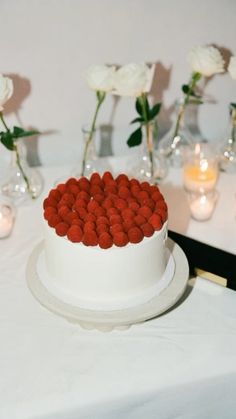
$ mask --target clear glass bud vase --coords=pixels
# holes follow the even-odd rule
[[[220,148],[219,159],[220,165],[220,169],[225,172],[229,173],[233,173],[236,172],[236,108],[232,105],[230,105],[230,117],[228,133],[226,140],[225,140]]]
[[[185,149],[193,144],[193,140],[192,136],[185,123],[185,117],[184,113],[185,109],[181,101],[176,101],[175,106],[175,110],[173,122],[169,130],[161,139],[158,146],[158,149],[161,155],[165,157],[170,165],[173,167],[179,168],[182,167],[184,159]]]
[[[16,150],[11,151],[11,161],[8,169],[4,179],[3,180],[1,188],[2,193],[12,199],[17,206],[27,200],[31,200],[37,198],[40,194],[42,190],[43,186],[43,180],[38,170],[34,168],[29,166],[26,159],[26,151],[24,146],[20,140],[18,140],[16,146]]]
[[[88,125],[84,125],[82,128],[82,139],[83,143],[82,154],[79,164],[77,164],[71,172],[71,176],[78,178],[81,176],[90,177],[91,174],[99,170],[98,158],[96,150],[96,141],[97,131],[96,127],[91,137],[91,127]]]
[[[167,176],[168,168],[165,157],[160,154],[158,150],[153,147],[153,131],[155,126],[153,122],[150,122],[147,126],[143,126],[142,130],[143,132],[143,138],[142,143],[139,148],[138,159],[138,163],[133,169],[132,174],[137,178],[142,181],[147,181],[154,184],[158,183]]]

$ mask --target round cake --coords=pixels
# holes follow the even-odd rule
[[[38,270],[46,285],[54,295],[65,301],[85,308],[106,310],[120,309],[148,301],[169,283],[173,276],[174,266],[165,244],[167,236],[167,205],[157,186],[151,185],[147,182],[140,182],[135,179],[129,179],[124,173],[114,178],[110,172],[105,172],[102,177],[97,173],[92,174],[90,179],[83,177],[77,179],[71,178],[66,183],[60,184],[50,191],[43,204],[45,224],[45,240],[44,253],[39,261]]]

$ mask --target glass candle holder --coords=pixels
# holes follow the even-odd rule
[[[205,221],[210,219],[214,211],[218,196],[218,192],[214,190],[210,192],[203,194],[196,192],[189,192],[187,193],[190,211],[192,218],[193,218],[198,221]]]
[[[11,233],[13,228],[15,216],[15,209],[13,205],[9,199],[1,195],[0,196],[0,239],[2,239],[8,237]]]
[[[214,150],[209,144],[203,143],[197,143],[194,147],[190,147],[185,156],[183,168],[183,183],[186,190],[191,192],[199,192],[203,194],[208,192],[214,190],[217,180],[219,171],[218,168],[218,162],[217,155]]]

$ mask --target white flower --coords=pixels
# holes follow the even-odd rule
[[[236,80],[236,56],[232,56],[231,55],[230,60],[228,67],[228,73],[229,71],[231,78],[232,76],[232,79]]]
[[[115,88],[114,93],[121,96],[133,96],[137,97],[144,93],[148,93],[151,87],[155,66],[153,66],[150,68],[145,64],[130,63],[130,64],[125,65],[120,68],[116,71],[115,78],[115,82],[114,86]]]
[[[115,68],[114,66],[98,65],[94,65],[90,67],[89,68],[86,75],[87,82],[89,86],[92,90],[99,91],[108,92],[112,90],[114,86],[114,80]]]
[[[219,50],[212,46],[197,46],[190,51],[188,55],[188,61],[194,72],[197,72],[206,77],[209,77],[215,74],[224,72],[224,65],[225,63]]]
[[[13,92],[13,83],[11,79],[7,77],[4,77],[1,73],[0,76],[0,111],[4,110],[3,106],[10,98],[12,96]]]

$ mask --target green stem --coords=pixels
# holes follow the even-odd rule
[[[154,173],[153,154],[153,139],[151,130],[152,130],[148,116],[146,110],[146,105],[145,107],[146,99],[147,99],[145,94],[143,93],[140,97],[140,102],[142,107],[143,113],[143,118],[145,122],[146,137],[148,154],[150,162],[151,170],[151,177],[153,178]]]
[[[187,92],[184,96],[184,100],[183,104],[180,105],[175,128],[173,136],[173,141],[177,135],[178,135],[179,131],[180,124],[183,118],[186,107],[188,105],[191,94],[191,92],[195,87],[196,84],[199,79],[199,73],[193,73],[189,84],[189,88],[188,93]]]
[[[7,125],[6,124],[5,120],[4,120],[2,112],[0,112],[0,118],[6,130],[6,131],[10,131]]]
[[[232,109],[231,118],[232,123],[231,132],[231,138],[233,143],[235,143],[236,141],[236,134],[235,136],[236,132],[236,109],[234,109],[236,108]]]
[[[88,137],[86,140],[83,154],[82,163],[82,167],[81,176],[84,176],[85,172],[85,167],[87,158],[87,154],[89,146],[92,140],[95,129],[97,116],[101,105],[105,98],[105,92],[97,92],[97,99],[98,99],[96,107],[94,116],[92,122]]]

